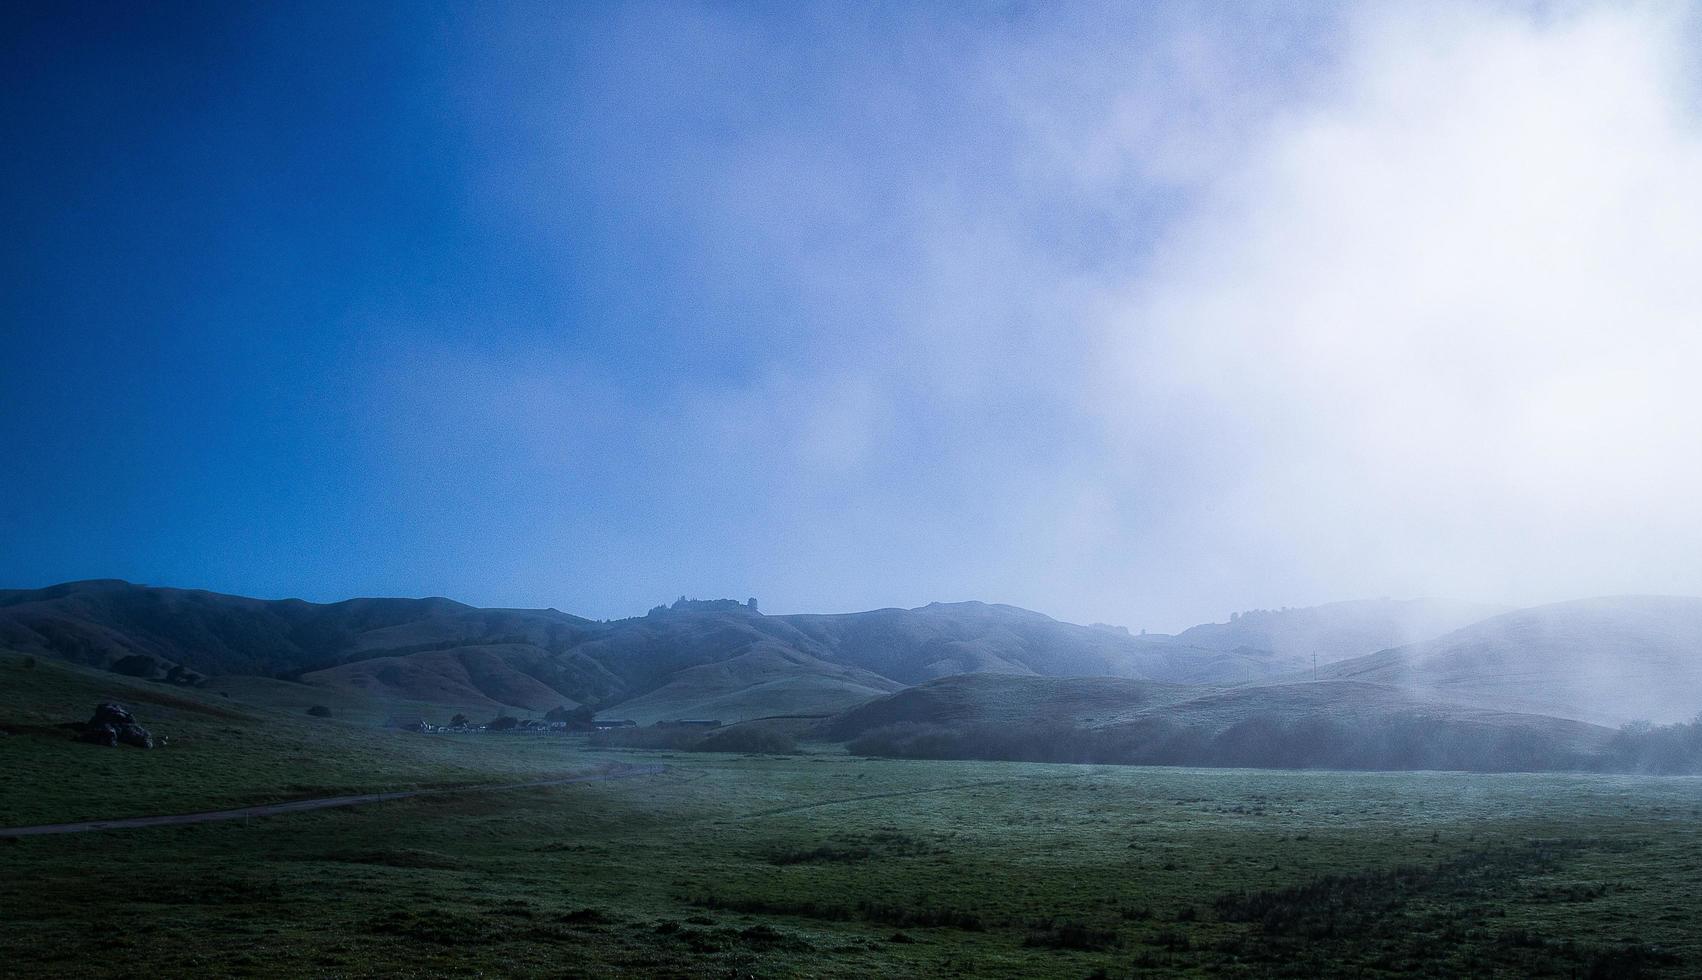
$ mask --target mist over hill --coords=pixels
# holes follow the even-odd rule
[[[1178,634],[1176,639],[1184,644],[1216,650],[1261,650],[1303,666],[1310,666],[1315,654],[1319,664],[1331,663],[1435,637],[1508,610],[1503,606],[1436,598],[1402,600],[1380,599],[1334,602],[1318,606],[1276,610],[1252,610],[1235,614],[1228,622],[1197,625]]]
[[[1046,678],[969,675],[928,682],[858,706],[825,723],[822,730],[862,754],[916,758],[962,758],[1052,762],[1295,768],[1434,769],[1494,771],[1609,767],[1614,730],[1573,720],[1453,704],[1394,687],[1356,682],[1313,682],[1220,689],[1083,678]]]
[[[1640,720],[1667,723],[1689,720],[1702,712],[1702,599],[1685,597],[1627,596],[1586,599],[1528,608],[1496,616],[1430,640],[1336,663],[1319,671],[1320,678],[1361,681],[1390,685],[1447,701],[1529,711],[1607,724]]]
[[[1166,636],[1066,623],[1014,606],[965,601],[841,614],[764,615],[746,601],[680,601],[637,617],[601,623],[554,610],[480,609],[446,599],[356,599],[327,604],[248,598],[103,580],[0,593],[0,649],[50,656],[166,683],[200,685],[212,678],[255,677],[374,702],[533,713],[580,705],[643,724],[682,717],[734,721],[777,716],[841,716],[832,730],[847,739],[867,734],[869,717],[977,732],[1002,725],[1014,732],[1066,724],[1121,745],[1149,744],[1151,725],[1209,741],[1231,737],[1255,744],[1249,724],[1275,725],[1264,737],[1287,743],[1307,732],[1321,745],[1394,737],[1379,727],[1399,718],[1406,738],[1426,730],[1449,745],[1476,733],[1538,738],[1561,756],[1579,747],[1579,722],[1613,726],[1635,719],[1668,722],[1690,719],[1702,706],[1702,599],[1635,597],[1586,600],[1505,613],[1416,642],[1327,662],[1384,640],[1448,627],[1479,607],[1437,600],[1344,602],[1306,609],[1251,613]],[[1344,764],[1418,757],[1388,749],[1326,756]],[[1455,754],[1454,761],[1483,766],[1485,757]],[[1220,746],[1213,758],[1253,757]],[[1314,676],[1306,650],[1324,660]]]

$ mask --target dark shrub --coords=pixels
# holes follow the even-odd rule
[[[486,727],[492,731],[504,731],[514,729],[519,723],[515,717],[509,716],[499,716],[488,723]]]
[[[1047,720],[1005,725],[975,724],[956,726],[903,722],[872,729],[850,740],[847,747],[854,754],[882,757],[1078,763],[1260,767],[1265,768],[1428,769],[1484,771],[1535,771],[1588,768],[1591,761],[1542,733],[1400,712],[1383,716],[1345,721],[1314,716],[1286,717],[1279,714],[1255,714],[1217,732],[1162,719],[1143,719],[1098,729]],[[1674,726],[1623,732],[1610,754],[1609,768],[1667,772],[1702,772],[1702,726]]]
[[[652,726],[646,728],[634,727],[599,731],[590,736],[589,744],[596,747],[686,750],[694,748],[703,737],[702,730],[686,728],[660,728]]]
[[[909,758],[945,758],[974,757],[959,754],[968,750],[959,734],[943,726],[912,722],[900,722],[873,729],[850,741],[846,747],[854,754],[867,756]]]
[[[691,748],[695,751],[741,753],[782,754],[794,754],[799,750],[794,740],[783,733],[770,728],[756,727],[733,727],[713,732]]]
[[[546,712],[544,720],[550,722],[565,723],[575,730],[591,730],[595,713],[594,709],[587,705],[581,705],[570,709],[563,705]]]
[[[1617,732],[1608,748],[1600,768],[1619,771],[1632,771],[1665,774],[1702,774],[1702,716],[1691,722],[1658,727],[1645,722],[1628,724]]]
[[[315,705],[307,709],[307,714],[314,717],[325,718],[331,717],[332,714],[331,709],[323,705]]]

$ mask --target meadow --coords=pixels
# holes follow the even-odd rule
[[[156,752],[72,745],[43,730],[0,738],[1,824],[120,815],[114,808],[156,812],[346,789],[487,782],[516,773],[559,774],[619,761],[667,765],[659,777],[506,792],[455,794],[245,822],[0,840],[0,941],[9,975],[786,976],[1685,976],[1701,970],[1702,780],[1627,776],[1271,771],[864,759],[821,745],[784,757],[591,748],[584,740],[411,735],[238,704],[227,718],[197,713],[212,702],[201,693],[169,693],[193,706],[133,703],[157,729],[180,728],[180,740]],[[43,700],[119,683],[56,667],[25,680],[7,671],[0,726],[51,714]]]

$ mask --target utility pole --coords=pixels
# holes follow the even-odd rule
[[[1312,656],[1312,670],[1313,680],[1316,681],[1317,677],[1317,655],[1315,650]]]

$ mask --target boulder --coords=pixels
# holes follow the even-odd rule
[[[116,702],[106,702],[98,705],[91,720],[83,726],[79,741],[111,747],[122,744],[148,749],[155,748],[155,741],[151,733],[137,723],[132,713]]]
[[[118,730],[110,724],[102,724],[97,726],[87,726],[82,734],[78,736],[78,741],[110,747],[115,747],[118,743]]]
[[[144,749],[153,749],[155,744],[153,737],[149,731],[136,724],[131,724],[120,727],[117,731],[117,739],[120,743]]]
[[[115,726],[132,725],[136,723],[134,716],[120,704],[113,702],[106,702],[98,705],[93,716],[88,724],[92,727],[104,724]]]

